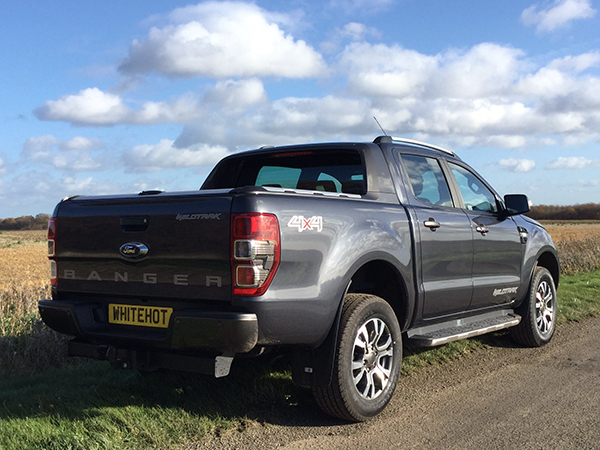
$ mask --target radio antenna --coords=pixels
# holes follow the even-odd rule
[[[374,119],[381,130],[384,134],[385,136],[389,136],[388,135],[383,128],[380,123],[374,115],[373,117]]]

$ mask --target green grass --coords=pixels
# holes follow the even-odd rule
[[[587,317],[600,315],[600,271],[588,273],[582,273],[577,275],[565,276],[562,277],[558,291],[559,304],[558,313],[558,322],[573,321],[580,321]]]
[[[106,363],[94,362],[69,370],[50,370],[33,378],[1,380],[0,395],[0,449],[129,449],[170,448],[189,440],[198,439],[210,432],[245,426],[249,419],[273,411],[281,411],[288,407],[297,389],[286,372],[272,365],[247,360],[241,362],[228,378],[218,379],[189,373],[163,372],[144,376],[134,371],[115,371]]]
[[[303,422],[298,410],[314,418],[312,423],[336,423],[319,412],[309,390],[293,385],[289,370],[289,359],[268,355],[257,360],[235,360],[230,377],[220,379],[188,373],[164,372],[144,376],[132,371],[115,371],[107,363],[91,362],[68,368],[51,368],[34,376],[15,376],[0,378],[0,448],[4,450],[37,449],[120,449],[175,448],[188,441],[199,440],[208,433],[217,433],[234,428],[242,429],[252,423],[263,420],[272,421],[281,418],[287,423]],[[564,277],[559,288],[558,323],[583,320],[587,317],[600,315],[600,271]],[[457,342],[429,350],[406,350],[402,371],[407,374],[433,364],[440,364],[495,345],[504,345],[511,340],[506,332]]]

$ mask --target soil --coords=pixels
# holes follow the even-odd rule
[[[284,417],[270,417],[242,424],[239,429],[221,434],[214,433],[201,441],[186,444],[181,450],[191,450],[211,448],[228,449],[258,448],[263,449],[371,449],[394,448],[419,449],[504,449],[508,448],[531,449],[550,448],[573,449],[600,449],[600,422],[598,418],[600,399],[600,318],[592,318],[579,323],[560,324],[551,343],[541,348],[521,348],[513,345],[507,336],[497,339],[494,347],[477,351],[456,361],[431,366],[401,378],[393,400],[385,411],[375,419],[361,424],[347,424],[328,417],[319,411],[314,403],[307,402]]]

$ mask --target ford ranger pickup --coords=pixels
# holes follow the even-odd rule
[[[115,367],[148,371],[164,368],[227,376],[234,357],[258,355],[274,347],[291,353],[293,381],[310,387],[323,411],[349,421],[363,421],[380,413],[391,399],[399,377],[403,345],[432,346],[508,328],[513,339],[526,346],[542,346],[551,340],[556,324],[559,259],[550,236],[540,224],[522,215],[530,210],[526,195],[513,194],[500,197],[491,186],[452,151],[417,141],[380,136],[371,143],[327,143],[264,148],[230,155],[217,164],[198,192],[145,191],[135,195],[67,197],[57,205],[48,226],[48,252],[52,273],[52,298],[38,302],[42,319],[50,328],[73,337],[68,346],[69,355],[105,360]]]

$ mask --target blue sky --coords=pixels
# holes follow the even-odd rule
[[[152,0],[28,2],[5,0],[0,18],[0,218],[51,212],[55,204],[66,195],[124,193],[157,188],[169,191],[197,189],[215,163],[229,153],[269,145],[326,141],[371,140],[381,133],[372,116],[376,116],[388,134],[422,140],[453,149],[487,179],[499,193],[527,193],[534,204],[567,204],[600,202],[600,8],[595,0],[505,1],[460,0],[271,0],[248,2],[189,2]]]

